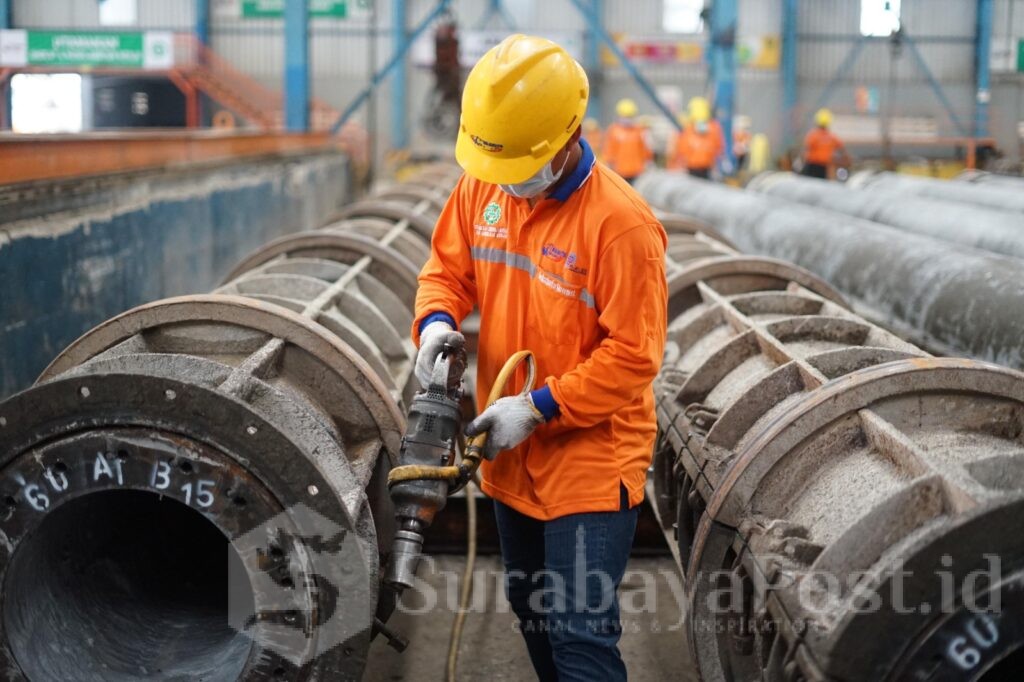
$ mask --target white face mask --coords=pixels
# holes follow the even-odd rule
[[[560,170],[555,172],[552,167],[553,159],[546,164],[530,178],[522,182],[514,184],[499,184],[501,190],[514,197],[529,199],[540,195],[559,180],[569,159],[567,154]]]

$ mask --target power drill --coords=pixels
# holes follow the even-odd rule
[[[429,387],[413,396],[409,410],[407,428],[398,457],[403,468],[420,468],[422,477],[397,481],[390,485],[390,493],[395,509],[398,529],[396,533],[389,565],[383,581],[398,593],[412,586],[417,566],[422,554],[423,532],[429,527],[437,513],[445,506],[448,496],[467,481],[456,479],[458,471],[454,465],[456,444],[461,428],[462,378],[466,368],[466,352],[464,346],[447,344],[435,362]]]

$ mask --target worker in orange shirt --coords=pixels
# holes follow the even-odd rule
[[[688,119],[682,132],[677,135],[670,156],[670,167],[685,168],[690,175],[710,180],[712,170],[724,151],[724,136],[720,125],[710,117],[710,105],[704,97],[696,97],[690,100],[688,108]]]
[[[743,170],[747,158],[749,154],[752,137],[750,131],[750,118],[746,116],[737,116],[734,123],[733,142],[732,152],[736,162],[736,171],[738,172]]]
[[[829,129],[832,122],[832,113],[827,109],[818,109],[815,115],[816,127],[807,133],[804,142],[803,166],[802,175],[824,179],[830,178],[830,169],[834,162],[837,153],[841,154],[843,164],[848,166],[850,159],[843,144]]]
[[[522,348],[534,351],[542,385],[531,392],[498,399],[464,429],[467,436],[488,432],[482,468],[482,490],[493,498],[506,577],[506,589],[539,680],[626,680],[626,669],[617,647],[621,629],[616,591],[627,564],[657,429],[652,384],[660,366],[666,337],[667,286],[664,261],[667,234],[644,201],[623,179],[597,160],[580,133],[590,88],[584,70],[562,47],[542,38],[512,35],[486,53],[471,71],[465,84],[455,158],[465,171],[437,221],[429,259],[420,274],[412,334],[419,347],[415,375],[425,384],[445,343],[464,343],[458,324],[477,306],[480,312],[477,383],[481,409],[505,359]]]
[[[597,120],[593,118],[585,118],[582,124],[583,134],[583,138],[593,150],[600,150],[602,147],[603,134]]]
[[[609,126],[605,132],[603,146],[601,150],[601,160],[631,184],[645,170],[653,155],[648,144],[646,130],[635,121],[639,109],[632,99],[621,99],[616,106],[617,121]]]

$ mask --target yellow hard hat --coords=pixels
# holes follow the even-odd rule
[[[638,112],[638,108],[636,104],[632,99],[625,98],[618,101],[616,105],[616,112],[617,116],[625,118],[636,116]]]
[[[707,99],[703,97],[695,97],[690,100],[688,105],[689,117],[695,122],[699,123],[708,121],[710,118],[710,105]]]
[[[546,39],[516,34],[508,37],[485,54],[470,72],[464,87],[461,117],[455,152],[458,163],[470,176],[491,184],[515,184],[532,177],[564,146],[580,124],[586,109],[589,92],[588,80],[583,68],[560,46]]]
[[[826,108],[822,108],[817,111],[815,115],[815,121],[818,126],[823,127],[828,127],[831,125],[833,118],[832,112]]]

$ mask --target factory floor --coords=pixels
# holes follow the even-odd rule
[[[666,680],[697,680],[683,643],[683,635],[680,628],[679,575],[672,558],[631,558],[620,592],[624,630],[620,646],[632,682],[650,682]],[[375,682],[444,680],[450,628],[453,620],[464,560],[462,556],[440,555],[419,572],[427,587],[416,593],[406,595],[404,611],[397,612],[387,624],[410,640],[409,647],[401,654],[388,647],[381,636],[372,645],[365,680]],[[499,556],[478,556],[474,594],[461,642],[458,680],[497,680],[505,682],[528,682],[535,679],[521,636],[514,628],[515,619],[501,590],[501,565]]]

